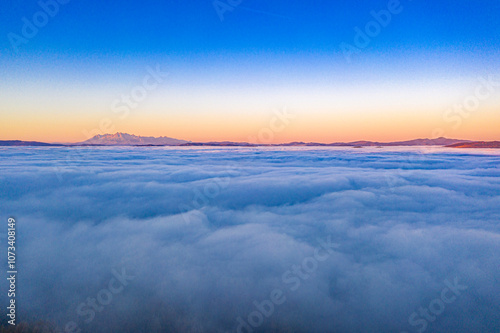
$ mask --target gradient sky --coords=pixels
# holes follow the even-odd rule
[[[400,13],[392,15],[392,20],[347,62],[341,47],[342,43],[354,45],[355,27],[363,29],[374,19],[369,12],[387,10],[390,1],[329,1],[319,0],[304,2],[245,0],[224,13],[221,21],[212,1],[133,0],[114,2],[71,0],[43,25],[35,36],[27,38],[14,49],[10,40],[14,34],[23,36],[23,20],[43,19],[39,2],[22,0],[4,4],[0,16],[0,140],[34,140],[52,142],[74,142],[88,139],[89,134],[117,131],[146,136],[167,136],[195,141],[224,140],[251,141],[270,126],[276,111],[285,109],[296,116],[286,126],[273,134],[273,142],[302,141],[333,142],[365,139],[387,141],[439,136],[479,140],[497,140],[500,121],[500,87],[495,87],[469,111],[458,112],[452,108],[470,100],[481,85],[480,77],[500,79],[500,3],[496,1],[400,1]],[[164,81],[126,114],[117,111],[115,102],[142,85],[149,69],[158,67],[169,74]]]

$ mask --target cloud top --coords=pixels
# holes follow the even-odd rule
[[[1,148],[2,173],[0,177],[0,209],[6,220],[11,214],[18,220],[19,314],[21,319],[50,321],[62,328],[70,321],[86,332],[182,332],[293,332],[420,332],[472,331],[493,332],[500,327],[498,281],[499,272],[500,156],[493,151],[475,151],[400,149],[369,150],[339,149],[274,149],[115,148]],[[111,283],[122,270],[135,277],[105,306],[101,304]],[[101,306],[90,322],[88,298],[95,298]],[[277,300],[269,317],[265,307],[271,299]],[[468,288],[452,293],[455,281]],[[440,301],[445,288],[445,301],[455,296],[454,302]]]

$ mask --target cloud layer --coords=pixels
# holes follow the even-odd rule
[[[59,148],[1,148],[0,155],[2,170],[0,177],[0,211],[5,222],[10,215],[17,219],[19,279],[18,312],[21,320],[46,320],[62,328],[72,321],[84,332],[237,332],[409,332],[497,332],[500,325],[499,260],[500,178],[500,155],[493,151],[393,149],[335,149]],[[120,286],[116,276],[124,271],[133,277],[107,304],[110,286]],[[272,311],[265,312],[274,290],[282,293]],[[467,288],[455,293],[447,285],[456,281]],[[98,299],[93,319],[88,299]],[[452,303],[439,301],[444,289],[445,300],[456,296]],[[6,291],[6,280],[2,280],[0,287]],[[0,235],[6,240],[6,227]],[[6,258],[0,258],[5,268]]]

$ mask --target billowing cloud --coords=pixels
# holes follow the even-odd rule
[[[497,332],[500,325],[499,260],[500,154],[490,151],[437,150],[432,153],[398,149],[279,149],[47,148],[1,148],[0,207],[5,222],[10,215],[17,219],[18,244],[18,312],[20,320],[50,322],[63,329],[74,324],[85,332],[314,332]],[[6,281],[2,279],[1,288],[6,291]],[[2,305],[8,300],[2,292]],[[1,233],[6,240],[6,227]]]

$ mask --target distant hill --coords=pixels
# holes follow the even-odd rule
[[[480,141],[476,142],[472,142],[460,143],[452,144],[445,147],[456,148],[500,148],[500,141],[495,141],[487,142],[483,141]]]
[[[188,143],[188,141],[175,139],[167,137],[147,137],[137,136],[129,134],[123,133],[117,133],[111,134],[97,135],[90,139],[76,145],[90,145],[113,146],[177,146],[183,144]]]
[[[442,137],[434,139],[424,138],[426,139],[416,139],[407,141],[387,142],[358,141],[347,143],[344,145],[351,146],[444,146],[453,144],[458,143],[468,142],[468,140],[451,139]],[[336,143],[332,145],[337,145]]]
[[[182,144],[182,146],[230,146],[247,147],[266,146],[270,146],[268,145],[259,145],[243,142],[235,142],[226,141],[222,142],[190,142]]]
[[[385,144],[383,143],[378,145],[397,146],[444,146],[458,143],[469,142],[468,140],[448,139],[450,138],[439,137],[441,138],[431,139],[418,139],[407,141],[393,142]]]
[[[350,147],[375,146],[438,146],[452,145],[450,144],[469,142],[468,140],[450,139],[441,137],[436,139],[418,139],[406,141],[392,142],[384,142],[362,141],[347,142],[327,143],[313,143],[295,142],[283,144],[279,146],[344,146]]]
[[[8,140],[0,140],[0,146],[64,146],[60,144],[53,144],[40,142],[32,141],[9,140]]]
[[[281,144],[255,144],[244,142],[232,142],[228,141],[218,142],[193,142],[166,137],[145,137],[122,133],[116,133],[110,134],[97,135],[88,140],[82,142],[71,144],[54,144],[39,142],[14,140],[10,141],[0,141],[0,146],[99,146],[196,146],[242,147],[274,146],[301,147],[307,146],[314,147],[383,147],[406,146],[435,146],[458,147],[463,148],[468,147],[475,148],[474,144],[479,148],[499,148],[495,145],[499,142],[473,142],[466,140],[451,139],[442,137],[435,139],[418,139],[406,141],[390,142],[357,141],[351,142],[320,143],[310,142],[293,142]],[[492,147],[487,145],[494,145]]]
[[[392,142],[380,142],[364,141],[328,143],[319,143],[311,142],[307,143],[301,142],[294,142],[282,144],[255,144],[244,142],[233,142],[229,141],[217,142],[193,142],[163,137],[156,138],[154,137],[143,137],[122,133],[110,134],[98,135],[86,141],[80,143],[77,145],[100,145],[111,146],[116,145],[131,146],[129,145],[138,146],[205,146],[234,147],[280,146],[342,146],[351,147],[374,146],[444,146],[459,143],[463,143],[470,142],[466,140],[450,139],[442,137],[435,139],[417,139],[408,141]]]

